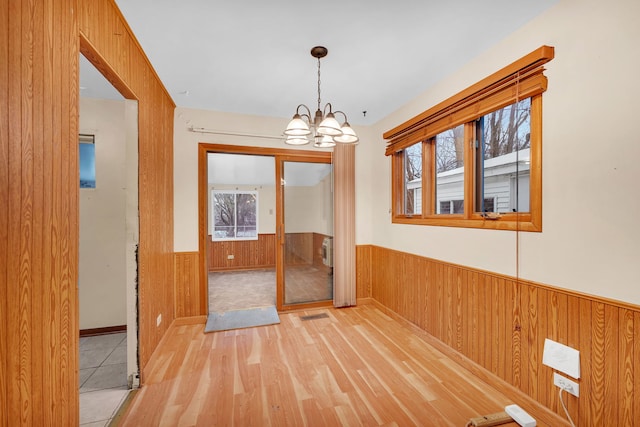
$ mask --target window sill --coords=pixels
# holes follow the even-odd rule
[[[464,218],[459,215],[441,215],[426,217],[394,216],[391,223],[451,227],[472,228],[515,231],[534,232],[542,232],[542,228],[541,221],[535,221],[531,218],[531,214],[527,213],[520,216],[519,220],[516,214],[505,214],[495,219],[491,219],[483,217],[479,214],[474,214],[473,218]]]

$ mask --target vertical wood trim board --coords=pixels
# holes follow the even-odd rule
[[[77,13],[81,38],[81,50],[125,96],[134,95],[138,102],[139,186],[139,244],[138,263],[139,281],[138,285],[139,311],[139,360],[143,383],[147,363],[175,316],[173,233],[173,114],[175,105],[148,60],[113,0],[78,0],[79,6]],[[160,314],[162,318],[160,325],[156,327],[156,320]]]
[[[574,422],[581,426],[600,426],[605,425],[628,426],[638,425],[640,418],[640,307],[603,299],[501,275],[374,246],[360,246],[358,250],[359,288],[371,286],[371,297],[385,307],[411,322],[449,347],[515,387],[560,416],[565,417],[552,378],[553,370],[541,363],[544,339],[549,338],[578,349],[581,360],[580,398],[565,393],[564,398]],[[366,296],[361,288],[359,295]]]
[[[79,189],[77,144],[78,122],[78,29],[75,13],[78,4],[75,0],[32,1],[7,0],[0,3],[0,138],[0,425],[78,425],[78,331],[77,261],[78,257],[78,195]]]
[[[175,286],[175,318],[198,316],[200,313],[200,299],[206,297],[200,295],[199,282],[199,252],[180,252],[174,254]]]

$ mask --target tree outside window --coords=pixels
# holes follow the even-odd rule
[[[247,191],[220,191],[212,190],[213,240],[253,240],[257,239],[257,212],[258,196],[257,192]]]

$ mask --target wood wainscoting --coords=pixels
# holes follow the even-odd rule
[[[250,269],[275,268],[276,262],[276,234],[259,234],[257,240],[223,241],[212,241],[210,234],[208,238],[207,252],[208,272],[229,270]],[[285,254],[285,261],[286,265],[299,264],[312,264],[317,267],[323,267],[323,261],[322,246],[324,238],[329,236],[318,233],[287,233],[285,237],[287,250]],[[229,259],[230,254],[234,257]]]
[[[175,319],[203,315],[200,312],[200,304],[201,298],[206,298],[206,295],[200,295],[199,276],[199,252],[180,252],[174,254],[175,315]]]
[[[580,350],[581,363],[580,398],[564,393],[569,412],[577,426],[632,426],[640,423],[640,307],[539,284],[523,280],[374,246],[359,246],[357,250],[358,298],[371,298],[443,343],[448,347],[521,391],[545,407],[564,417],[564,413],[558,398],[558,390],[553,384],[552,369],[541,364],[544,339],[549,338]]]
[[[257,240],[245,240],[213,241],[210,234],[207,239],[207,249],[208,271],[217,271],[247,269],[274,268],[276,260],[276,238],[275,234],[259,234]],[[229,256],[234,256],[230,260]]]

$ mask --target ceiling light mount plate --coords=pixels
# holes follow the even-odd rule
[[[312,56],[319,59],[324,57],[328,54],[328,50],[326,47],[320,46],[315,46],[310,51]]]

